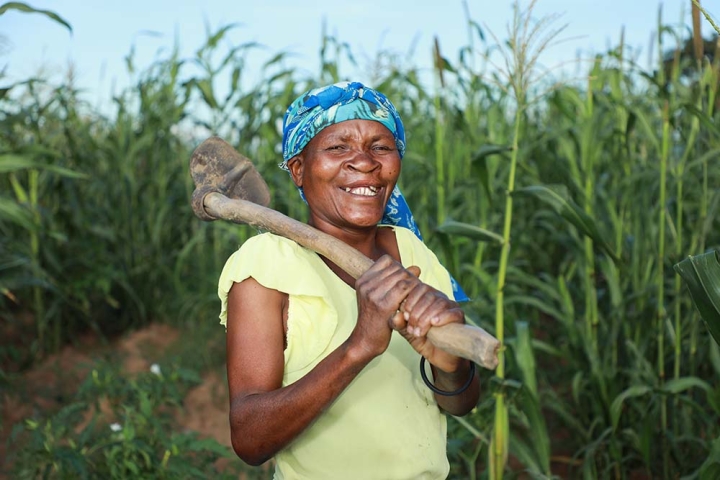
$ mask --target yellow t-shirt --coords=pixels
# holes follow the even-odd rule
[[[440,411],[432,393],[424,384],[419,373],[419,356],[402,336],[394,331],[389,347],[382,355],[371,361],[326,411],[289,445],[276,455],[275,480],[312,479],[351,479],[374,480],[441,479],[447,476],[449,468],[446,452],[446,418]],[[266,233],[251,238],[227,260],[219,281],[219,295],[222,301],[221,323],[226,324],[227,295],[233,283],[252,277],[262,285],[289,294],[287,338],[284,360],[283,387],[297,381],[348,338],[357,320],[356,292],[330,270],[317,254],[285,238]],[[415,265],[421,268],[421,280],[453,298],[449,275],[433,253],[410,231],[401,227],[390,227],[395,229],[402,264],[407,267]]]

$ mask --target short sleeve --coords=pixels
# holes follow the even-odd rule
[[[318,262],[322,262],[317,255],[292,241],[269,233],[264,233],[251,238],[229,257],[222,271],[218,284],[218,294],[221,301],[220,324],[227,326],[227,298],[232,285],[251,277],[266,288],[274,289],[289,295],[287,345],[285,352],[285,374],[304,368],[316,359],[327,348],[337,327],[337,312],[328,300],[329,296],[327,287],[317,273]]]

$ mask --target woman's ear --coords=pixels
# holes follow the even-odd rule
[[[293,181],[297,187],[302,188],[302,180],[304,167],[303,160],[301,156],[296,156],[287,161],[287,166]]]

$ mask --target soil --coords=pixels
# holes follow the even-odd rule
[[[27,418],[47,416],[72,401],[79,387],[96,363],[98,357],[111,351],[121,359],[123,371],[130,374],[148,371],[155,360],[176,343],[181,335],[179,330],[164,324],[153,324],[128,334],[109,343],[98,341],[97,336],[89,334],[79,338],[74,345],[64,347],[59,353],[51,355],[32,367],[13,375],[8,389],[0,382],[0,470],[0,480],[8,478],[2,473],[9,470],[9,466],[5,464],[8,442],[13,426]],[[212,438],[221,444],[231,447],[228,419],[229,412],[226,381],[222,369],[218,368],[203,372],[200,383],[186,393],[182,409],[175,414],[178,431],[195,431],[202,438]],[[85,412],[83,419],[75,428],[78,433],[97,415],[102,423],[113,423],[112,411],[109,405],[100,401],[99,412],[93,406]],[[552,459],[553,472],[561,478],[571,478],[568,472],[578,467],[578,460],[569,455],[556,454]],[[549,425],[553,434],[553,444],[562,443],[563,433],[556,425]],[[650,478],[643,472],[634,472],[629,478],[643,480]],[[3,335],[3,343],[10,339],[20,345],[19,339]],[[222,468],[227,459],[219,459],[216,465]],[[16,370],[17,364],[8,370],[7,365],[2,365],[6,372]],[[518,462],[511,458],[511,464]],[[519,463],[514,466],[521,470]]]
[[[97,337],[91,334],[81,338],[72,346],[66,346],[59,353],[51,355],[38,364],[14,376],[8,389],[0,385],[0,460],[0,479],[4,479],[3,472],[8,470],[6,463],[8,441],[14,425],[29,417],[42,416],[58,410],[72,400],[79,387],[93,367],[97,354],[110,350],[119,354],[122,359],[122,368],[125,373],[132,374],[149,370],[153,359],[158,357],[178,339],[180,332],[175,328],[162,324],[152,324],[144,328],[131,333],[107,345],[97,341]],[[219,371],[211,371],[203,373],[201,383],[187,392],[183,404],[183,409],[175,415],[178,431],[196,431],[201,438],[212,438],[224,445],[231,447],[228,419],[229,411],[225,380]],[[79,432],[97,413],[92,406],[84,415],[84,420],[75,428]],[[100,418],[111,423],[110,408],[100,402]]]

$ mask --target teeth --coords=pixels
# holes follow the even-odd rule
[[[369,196],[376,196],[378,188],[370,185],[369,187],[358,187],[354,188],[346,187],[345,190],[346,192],[358,195]]]

